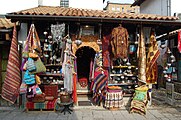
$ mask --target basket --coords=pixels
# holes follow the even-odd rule
[[[61,94],[60,99],[62,103],[66,103],[70,102],[70,95],[66,94],[68,95],[62,95]]]

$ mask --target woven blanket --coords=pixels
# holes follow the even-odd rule
[[[4,82],[2,89],[2,98],[12,103],[13,105],[19,95],[19,90],[21,82],[20,71],[20,66],[19,57],[18,46],[16,29],[16,25],[14,23],[13,37],[11,43],[10,51],[8,61],[6,74]]]
[[[105,100],[105,87],[107,83],[107,79],[108,80],[106,75],[104,74],[100,74],[94,79],[93,86],[93,90],[92,88],[93,92],[93,100],[96,104],[100,103],[104,98]]]

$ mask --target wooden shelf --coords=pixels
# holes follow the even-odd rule
[[[63,75],[59,73],[52,74],[50,73],[43,73],[45,74],[40,74],[39,76],[52,77],[61,77]]]
[[[128,75],[122,74],[110,74],[110,76],[124,76],[122,75],[127,76],[136,76],[138,75],[130,74],[126,74]]]
[[[128,68],[129,67],[133,68],[137,67],[132,65],[130,66],[112,66],[112,69],[117,68]]]
[[[138,83],[108,83],[108,86],[111,86],[116,85],[114,86],[119,85],[136,85]]]
[[[61,67],[63,65],[61,64],[47,64],[44,66],[49,67]]]

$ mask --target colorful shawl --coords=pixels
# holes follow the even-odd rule
[[[104,74],[100,74],[96,77],[95,77],[93,86],[92,91],[93,89],[93,99],[96,104],[100,103],[104,98],[105,100],[105,88],[107,83],[107,79],[108,80],[106,75]]]
[[[139,39],[138,54],[138,69],[139,67],[138,74],[138,80],[143,82],[146,83],[146,71],[145,73],[146,69],[146,57],[145,44],[143,34],[143,29],[141,29],[141,35]]]
[[[21,81],[20,70],[20,64],[19,57],[18,46],[17,37],[16,24],[14,24],[13,37],[11,42],[11,46],[8,60],[7,69],[5,78],[4,83],[2,89],[2,98],[8,101],[13,104],[14,104],[16,100],[19,95],[19,90]]]
[[[150,46],[148,52],[147,58],[147,62],[146,66],[147,64],[146,71],[146,83],[149,84],[156,84],[157,80],[157,66],[156,62],[160,54],[160,51],[159,51],[157,42],[155,36],[152,34],[150,38]]]

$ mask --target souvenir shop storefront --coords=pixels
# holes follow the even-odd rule
[[[148,88],[146,84],[156,84],[157,80],[156,61],[160,55],[156,40],[156,36],[178,28],[181,23],[176,21],[178,18],[166,16],[140,15],[120,13],[110,13],[107,11],[97,11],[95,10],[87,11],[83,9],[79,9],[56,7],[39,6],[39,7],[8,14],[6,17],[11,19],[13,22],[18,21],[28,26],[27,33],[27,37],[23,40],[24,46],[22,56],[24,58],[21,65],[21,69],[24,74],[22,80],[20,90],[22,95],[26,94],[26,109],[55,109],[55,103],[59,100],[63,102],[68,102],[71,98],[75,104],[79,106],[79,94],[91,94],[91,102],[96,105],[102,105],[106,108],[118,108],[125,105],[123,99],[127,96],[133,96],[135,89],[145,91],[144,96],[147,96],[147,92]],[[138,97],[132,102],[137,102],[140,98],[147,101],[147,97]],[[133,107],[133,111],[137,109]],[[140,85],[145,84],[144,86]]]

